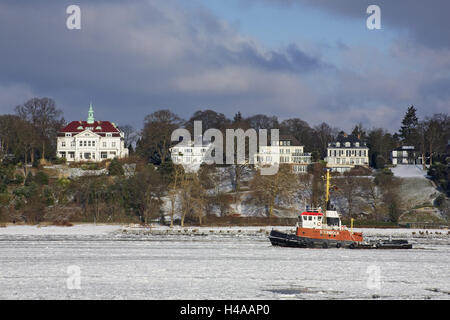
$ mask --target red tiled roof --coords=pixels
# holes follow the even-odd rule
[[[107,121],[95,121],[91,124],[88,124],[87,121],[71,121],[67,126],[60,130],[61,133],[79,133],[88,129],[95,133],[120,133],[119,129],[114,126],[111,122]]]

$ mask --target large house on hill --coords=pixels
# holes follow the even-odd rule
[[[294,173],[306,173],[308,165],[311,163],[311,153],[304,153],[304,146],[301,146],[299,142],[295,138],[288,136],[280,136],[279,141],[272,141],[271,145],[267,146],[260,146],[258,153],[254,155],[254,163],[256,167],[262,167],[267,165],[271,166],[279,164],[285,164],[290,165]]]
[[[414,146],[403,146],[393,150],[391,153],[391,158],[392,164],[396,165],[399,164],[422,164],[422,156],[416,151]]]
[[[369,156],[368,158],[369,149],[366,145],[366,143],[362,141],[357,137],[353,135],[348,135],[344,133],[340,133],[334,142],[328,143],[327,156],[325,159],[328,168],[335,172],[345,172],[350,170],[356,166],[360,166],[369,167]]]
[[[189,172],[197,172],[200,168],[201,164],[208,160],[208,156],[213,145],[210,141],[202,141],[197,146],[193,141],[189,141],[185,143],[182,142],[170,148],[171,158],[173,163],[183,165],[184,169]]]
[[[57,141],[57,157],[64,158],[69,162],[89,161],[98,162],[109,159],[128,157],[128,150],[124,144],[124,135],[116,125],[108,121],[96,121],[94,118],[94,112],[91,103],[87,121],[73,121],[58,132]]]

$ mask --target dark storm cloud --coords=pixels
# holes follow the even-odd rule
[[[400,42],[396,43],[389,53],[380,53],[372,48],[362,48],[341,44],[336,47],[342,67],[337,67],[306,51],[298,44],[290,44],[282,48],[268,50],[256,40],[242,35],[223,20],[201,7],[183,7],[179,0],[106,1],[78,1],[82,12],[82,29],[73,31],[66,29],[66,8],[73,1],[1,1],[0,6],[0,113],[12,112],[15,105],[32,96],[52,96],[64,111],[67,120],[77,120],[86,114],[89,102],[93,101],[97,118],[141,126],[145,115],[161,108],[168,108],[184,117],[189,117],[195,110],[210,108],[231,116],[239,110],[246,116],[259,113],[288,117],[300,117],[314,125],[323,121],[348,129],[354,123],[362,121],[369,126],[377,125],[390,129],[395,128],[407,106],[413,103],[427,106],[429,112],[442,112],[448,108],[449,97],[445,95],[446,77],[440,74],[449,74],[450,56],[444,49],[425,49],[419,46],[409,47]],[[305,3],[352,16],[360,15],[360,8],[354,8],[346,1],[304,1]],[[383,17],[388,14],[383,7]]]
[[[0,4],[0,39],[4,45],[0,53],[0,85],[23,84],[30,86],[36,94],[55,96],[66,104],[70,117],[75,113],[74,106],[94,100],[94,104],[108,105],[108,112],[120,116],[125,103],[137,109],[171,107],[187,115],[199,108],[215,104],[225,107],[223,95],[230,97],[244,94],[247,89],[251,95],[266,91],[269,84],[260,83],[257,87],[251,85],[254,77],[261,79],[260,73],[283,72],[296,74],[321,68],[322,64],[319,60],[303,52],[294,44],[278,51],[264,49],[252,41],[242,37],[235,31],[214,16],[202,9],[187,11],[180,8],[175,1],[160,2],[156,1],[80,1],[82,19],[81,30],[68,30],[65,25],[67,16],[65,9],[72,1],[41,1],[22,3],[9,1]],[[206,80],[208,86],[203,94],[198,94]],[[239,77],[239,69],[245,78],[235,82],[233,77]]]
[[[367,19],[366,10],[369,5],[377,5],[381,7],[382,23],[382,27],[396,27],[402,29],[408,30],[413,38],[419,42],[431,47],[440,48],[450,48],[450,1],[446,0],[244,0],[242,1],[256,2],[263,1],[284,6],[289,6],[300,4],[318,8],[334,14],[361,19]]]

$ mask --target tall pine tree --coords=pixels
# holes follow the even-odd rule
[[[408,109],[402,121],[402,125],[399,131],[399,136],[401,137],[403,145],[408,145],[417,146],[418,140],[418,128],[419,122],[416,113],[417,110],[412,106],[408,108]]]

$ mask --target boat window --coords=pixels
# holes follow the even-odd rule
[[[303,216],[303,220],[307,221],[305,220],[307,220],[307,216]]]
[[[312,216],[309,216],[309,220],[311,221],[312,220]]]
[[[327,218],[327,225],[331,226],[336,225],[334,226],[339,226],[339,218]]]

